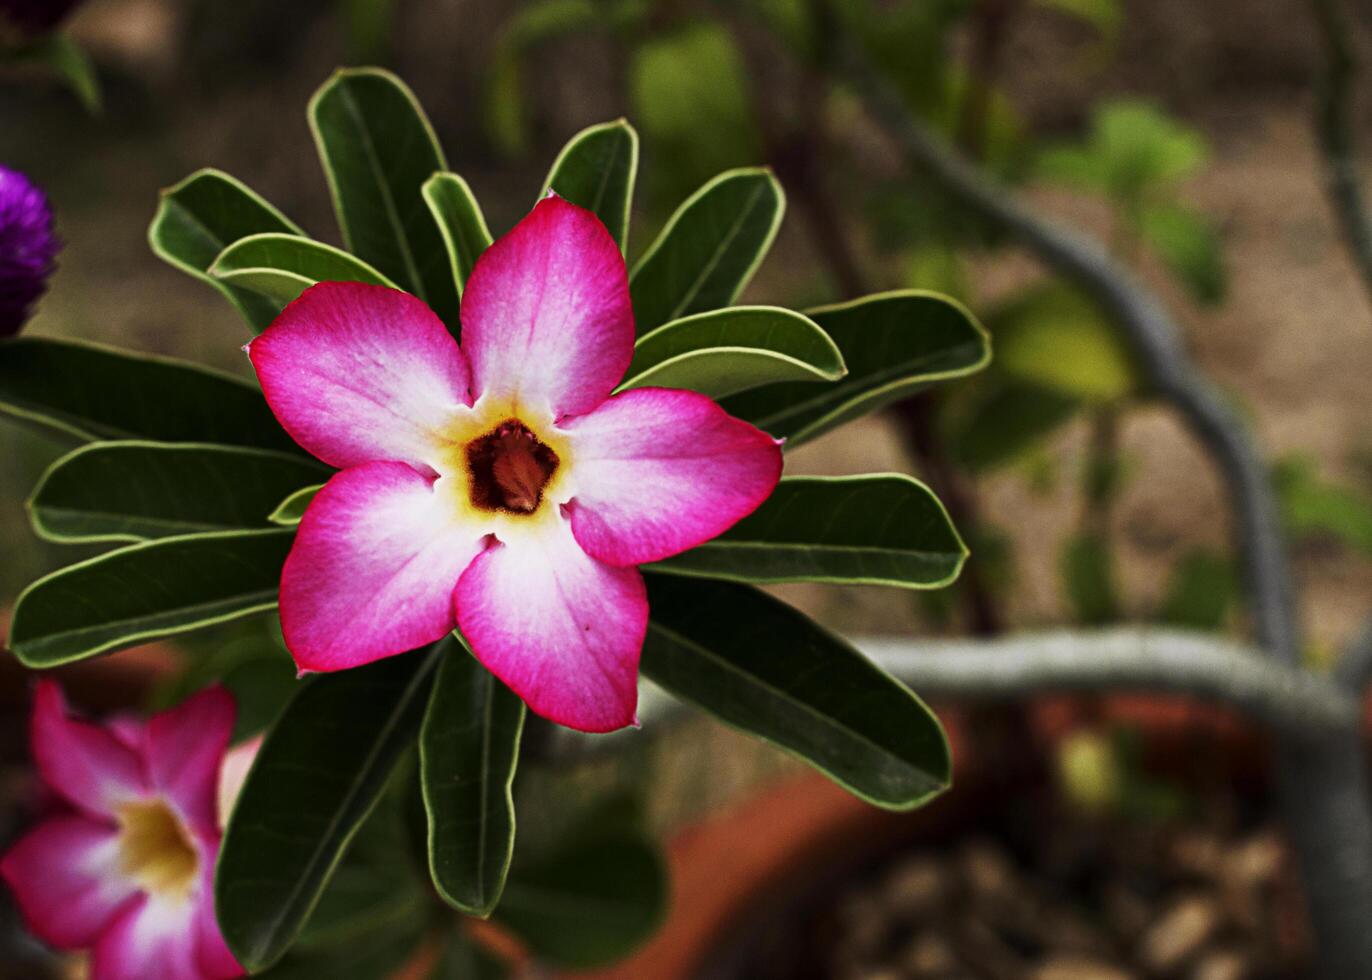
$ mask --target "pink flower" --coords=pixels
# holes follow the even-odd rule
[[[224,942],[215,917],[212,882],[221,836],[217,799],[220,769],[235,718],[233,697],[223,688],[210,688],[144,723],[124,717],[102,727],[69,717],[60,688],[53,681],[39,683],[31,726],[32,749],[40,776],[62,803],[56,812],[22,838],[0,860],[0,874],[9,885],[32,932],[55,948],[92,950],[91,980],[209,980],[241,976],[243,972]]]
[[[624,260],[607,231],[591,213],[551,195],[479,258],[462,296],[462,348],[420,300],[390,289],[353,283],[321,283],[304,292],[248,349],[271,410],[302,447],[340,470],[310,503],[283,571],[279,608],[287,645],[303,671],[334,671],[411,650],[460,628],[479,660],[541,715],[583,731],[611,731],[635,720],[637,668],[649,611],[638,565],[675,555],[722,533],[765,501],[780,477],[781,456],[777,441],[692,391],[646,388],[611,394],[633,357],[634,328]]]

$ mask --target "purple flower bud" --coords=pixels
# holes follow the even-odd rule
[[[33,305],[46,290],[47,281],[55,269],[55,258],[61,246],[54,230],[52,210],[44,193],[22,173],[0,165],[0,338],[17,333],[32,313]]]
[[[10,27],[22,37],[32,37],[47,33],[55,28],[82,0],[0,0],[0,35],[5,34],[4,27]]]

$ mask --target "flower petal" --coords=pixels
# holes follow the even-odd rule
[[[0,860],[0,874],[12,889],[29,930],[49,945],[66,950],[90,946],[120,909],[137,891],[136,886],[119,872],[118,830],[111,825],[99,823],[83,816],[64,815],[47,820],[19,840]]]
[[[373,460],[400,460],[423,466],[433,461],[444,430],[468,404],[469,374],[463,353],[437,316],[417,298],[393,289],[360,283],[322,282],[306,290],[247,348],[270,408],[287,431],[304,448],[331,466],[345,467]]]
[[[637,667],[647,624],[648,610],[645,588],[637,569],[612,568],[586,555],[576,543],[565,520],[555,519],[540,531],[485,550],[463,574],[454,595],[458,624],[478,659],[540,715],[567,726],[590,732],[610,731],[633,723],[637,699]]]
[[[236,706],[233,696],[224,687],[214,686],[197,693],[179,705],[150,719],[147,726],[145,757],[151,785],[178,809],[182,818],[199,832],[218,834],[217,805],[219,774],[236,716]]]
[[[772,492],[780,477],[783,462],[779,444],[764,432],[727,414],[707,396],[688,391],[644,388],[617,394],[587,416],[565,421],[561,427],[572,441],[577,491],[570,505],[575,539],[589,554],[616,566],[634,565],[664,559],[714,538],[754,511]]]
[[[489,247],[478,260],[466,286],[461,307],[463,347],[471,363],[474,396],[503,398],[556,416],[588,412],[607,397],[626,372],[633,354],[634,330],[625,263],[616,244],[599,220],[590,212],[550,194],[512,230]]]
[[[37,768],[42,779],[70,803],[96,817],[111,816],[120,803],[145,796],[148,785],[140,758],[127,744],[96,725],[70,718],[62,692],[54,681],[44,680],[38,683],[31,726],[31,742]]]
[[[481,549],[480,534],[458,523],[451,500],[435,491],[430,480],[403,463],[374,462],[335,474],[308,506],[283,571],[280,610],[285,641],[301,670],[326,671],[345,669],[404,652],[441,638],[454,626],[450,597],[459,576]]]
[[[232,748],[225,754],[221,768],[217,793],[219,824],[220,829],[226,828],[231,814],[265,737],[262,733]]]
[[[203,980],[196,953],[195,915],[198,904],[192,899],[169,901],[146,894],[127,906],[101,935],[92,955],[92,977],[101,980],[146,980],[152,976],[162,980]]]
[[[207,857],[201,879],[194,919],[196,961],[200,971],[200,976],[209,980],[225,980],[243,975],[244,971],[226,944],[216,918],[214,898],[214,863],[218,849],[218,840]]]

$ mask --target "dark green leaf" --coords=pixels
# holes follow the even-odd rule
[[[900,810],[919,806],[949,786],[951,778],[949,749],[938,721],[919,698],[844,642],[786,604],[750,586],[653,574],[647,576],[651,616],[641,669],[653,681],[729,723],[793,753],[861,797],[881,807]]]
[[[586,827],[529,867],[517,867],[512,873],[494,918],[514,931],[540,959],[571,969],[584,969],[608,963],[627,955],[656,930],[665,912],[668,888],[666,867],[653,844],[634,830],[609,824],[602,828]]]
[[[0,342],[0,412],[82,441],[102,439],[145,439],[174,442],[200,442],[299,451],[274,418],[259,390],[252,384],[194,364],[89,345],[32,337],[20,337]]]
[[[298,297],[307,288],[321,281],[359,282],[395,288],[395,284],[363,261],[332,246],[297,236],[268,233],[244,238],[225,248],[208,271],[213,278],[269,297],[283,306]]]
[[[622,388],[653,386],[690,389],[718,398],[767,384],[789,381],[835,381],[845,374],[842,356],[833,341],[809,318],[779,307],[731,307],[694,315],[665,324],[640,338]]]
[[[199,532],[262,527],[284,496],[305,484],[316,483],[328,470],[298,455],[269,450],[206,444],[173,444],[133,441],[95,443],[76,449],[53,464],[43,476],[28,503],[32,521],[38,535],[53,541],[137,541]]]
[[[431,126],[411,91],[393,74],[377,69],[341,70],[319,90],[310,103],[309,118],[333,197],[347,249],[426,303],[454,330],[458,323],[458,295],[443,240],[420,190],[434,173],[448,169]]]
[[[957,577],[967,553],[943,506],[927,487],[910,477],[891,473],[848,477],[784,477],[771,497],[754,513],[714,540],[652,567],[663,572],[764,583],[812,581],[922,588],[941,588]]]
[[[307,507],[321,488],[322,484],[305,487],[291,494],[281,501],[271,513],[267,519],[272,523],[285,526],[293,526],[299,524]]]
[[[454,640],[445,640],[429,648],[357,668],[313,677],[303,684],[267,736],[247,780],[226,831],[216,874],[216,905],[220,924],[230,948],[246,968],[254,972],[275,963],[290,947],[315,908],[343,852],[380,797],[399,758],[414,743],[437,664],[442,656],[459,652]]]
[[[1222,627],[1228,610],[1238,593],[1235,573],[1231,563],[1224,557],[1204,548],[1194,548],[1183,555],[1173,568],[1164,600],[1158,614],[1161,621],[1175,626],[1199,630],[1217,630]]]
[[[1061,561],[1063,579],[1067,598],[1078,621],[1087,626],[1100,626],[1116,621],[1120,615],[1120,606],[1115,578],[1113,557],[1109,542],[1097,534],[1086,533],[1074,536],[1065,543]]]
[[[460,295],[479,255],[492,243],[492,237],[481,209],[465,180],[456,173],[436,173],[423,185],[422,193],[436,223],[448,254],[451,272]]]
[[[1145,208],[1140,215],[1140,231],[1173,273],[1199,301],[1209,304],[1222,303],[1227,291],[1227,277],[1220,242],[1215,230],[1205,217],[1187,208],[1158,205]]]
[[[264,329],[280,311],[281,304],[260,295],[213,279],[208,272],[214,261],[225,248],[242,238],[261,233],[304,234],[298,227],[273,207],[236,179],[225,173],[208,169],[199,171],[163,192],[159,207],[149,229],[149,241],[154,253],[170,264],[212,285],[227,297],[256,331]]]
[[[501,980],[509,974],[504,966],[481,947],[470,940],[458,930],[454,929],[439,961],[428,976],[428,980]]]
[[[10,648],[26,666],[43,669],[149,640],[208,626],[275,607],[282,565],[293,539],[292,530],[270,529],[189,535],[127,546],[54,572],[30,585],[16,600],[9,640]]]
[[[971,402],[950,426],[946,441],[955,460],[961,465],[974,472],[990,471],[1023,459],[1081,410],[1083,402],[1067,395],[1029,385],[1007,382],[997,376],[993,383],[977,391]]]
[[[625,119],[591,126],[572,137],[553,164],[543,188],[544,193],[551,189],[570,202],[590,210],[598,216],[623,252],[626,248],[631,207],[637,170],[639,146],[637,133]]]
[[[708,182],[683,203],[634,268],[630,281],[637,332],[642,335],[662,324],[687,315],[730,305],[748,282],[771,246],[784,212],[784,194],[770,171],[756,167],[728,171]]]
[[[990,360],[990,340],[975,318],[960,304],[936,294],[912,290],[878,294],[844,304],[811,310],[807,313],[838,345],[849,373],[835,384],[784,383],[732,396],[723,405],[730,412],[785,440],[790,448],[851,420],[921,390],[938,381],[968,375],[981,369]]]
[[[515,817],[511,792],[525,714],[525,704],[467,652],[455,650],[441,664],[420,735],[421,780],[428,819],[429,864],[435,887],[444,899],[463,912],[484,917],[494,909],[504,887],[514,845]]]
[[[75,95],[87,112],[93,115],[100,113],[103,104],[99,80],[92,62],[82,47],[64,34],[53,33],[39,39],[13,53],[10,58],[11,63],[32,63],[44,66],[55,75]]]

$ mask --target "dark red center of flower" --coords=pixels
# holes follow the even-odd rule
[[[529,514],[538,509],[544,489],[558,468],[559,458],[553,450],[539,441],[525,425],[514,418],[499,424],[488,434],[470,442],[466,448],[467,463],[471,478],[470,491],[473,506],[488,510],[501,510],[519,514]]]

